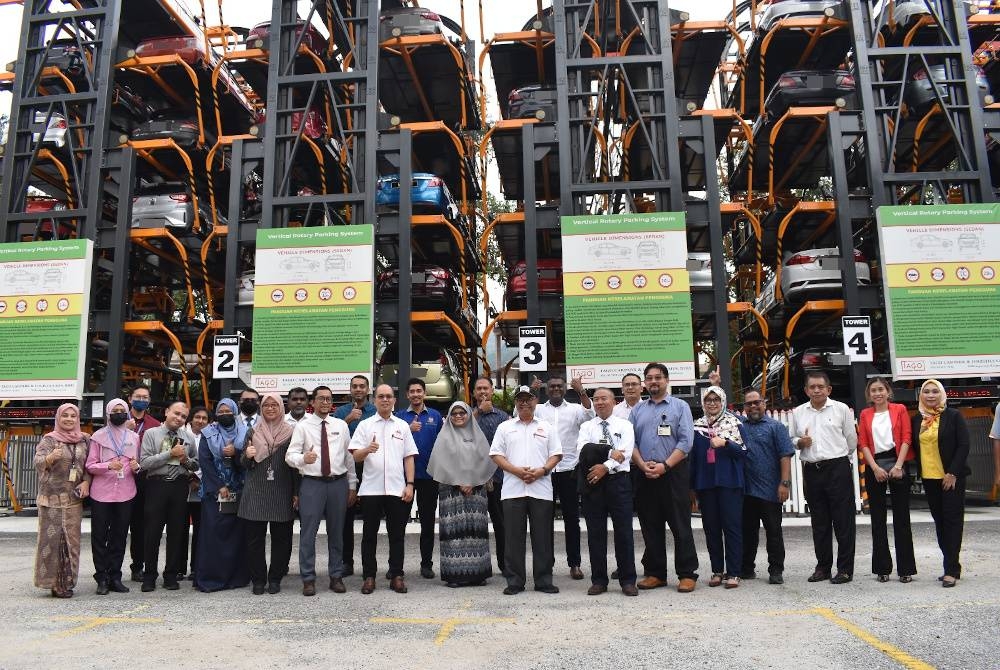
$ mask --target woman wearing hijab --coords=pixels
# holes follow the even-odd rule
[[[122,583],[122,568],[133,498],[137,495],[135,474],[139,468],[139,436],[125,425],[129,419],[129,407],[123,400],[113,399],[106,407],[107,424],[92,435],[85,467],[91,476],[91,542],[98,595],[106,595],[111,591],[122,594],[131,590]]]
[[[284,405],[279,394],[269,393],[264,395],[260,406],[261,418],[254,430],[252,442],[243,452],[242,464],[246,474],[246,481],[239,503],[239,517],[244,520],[246,529],[248,562],[253,594],[260,595],[267,591],[273,595],[279,592],[282,578],[287,574],[292,547],[294,512],[293,503],[297,487],[296,473],[285,463],[285,455],[294,430],[284,419]],[[269,522],[271,538],[271,559],[269,570],[265,557],[267,529]]]
[[[489,542],[487,486],[491,486],[496,465],[488,456],[490,446],[479,426],[472,419],[470,406],[463,402],[455,402],[450,407],[448,417],[437,438],[426,470],[439,485],[439,517],[441,578],[450,587],[481,585],[492,573]]]
[[[713,574],[709,582],[711,588],[724,583],[727,589],[739,587],[742,564],[742,508],[744,484],[743,466],[746,452],[740,419],[726,409],[726,394],[719,386],[709,386],[702,395],[704,416],[694,421],[694,442],[689,456],[692,488],[697,496]]]
[[[58,408],[55,415],[55,429],[42,438],[36,448],[34,463],[38,476],[38,489],[37,498],[39,526],[34,575],[34,586],[50,589],[51,595],[58,598],[72,598],[78,575],[83,501],[89,494],[91,475],[86,469],[90,438],[80,430],[79,411],[75,405],[66,402]]]
[[[892,403],[892,390],[888,381],[876,376],[868,382],[865,395],[871,406],[861,411],[859,418],[858,441],[865,464],[865,485],[868,496],[873,542],[872,569],[879,582],[888,582],[894,565],[889,548],[887,521],[887,508],[891,502],[893,512],[893,526],[899,582],[909,583],[917,572],[911,533],[909,498],[910,481],[908,463],[915,459],[912,447],[911,420],[904,405]],[[890,503],[886,499],[887,488],[890,494]]]
[[[249,582],[249,574],[244,554],[244,527],[236,512],[238,499],[243,488],[244,472],[241,466],[241,456],[249,440],[246,424],[237,420],[237,406],[233,400],[227,398],[220,401],[216,408],[216,421],[203,429],[198,451],[201,470],[201,518],[194,584],[201,591],[208,592],[245,587]]]
[[[970,446],[968,430],[963,416],[957,410],[948,407],[945,389],[939,381],[930,378],[921,386],[918,396],[919,411],[912,419],[912,434],[917,436],[916,455],[927,500],[935,525],[938,543],[943,555],[943,574],[939,579],[944,587],[954,587],[961,576],[960,554],[963,534],[966,478],[971,472],[967,465]]]

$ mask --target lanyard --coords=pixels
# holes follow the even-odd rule
[[[111,430],[107,430],[109,435],[115,452],[117,457],[121,458],[124,454],[125,449],[125,445],[127,441],[127,436],[123,436],[120,444],[115,438],[114,434]]]

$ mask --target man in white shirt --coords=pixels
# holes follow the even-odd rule
[[[306,416],[296,424],[285,458],[287,464],[298,470],[302,477],[299,494],[300,534],[299,560],[304,596],[315,596],[315,543],[320,521],[326,520],[330,589],[336,593],[346,593],[343,581],[343,526],[346,510],[355,500],[357,485],[353,459],[348,451],[350,439],[346,423],[329,415],[333,401],[332,391],[327,386],[317,386],[313,392],[314,413]]]
[[[287,397],[288,413],[285,414],[284,420],[293,427],[307,415],[306,411],[309,401],[309,395],[305,388],[300,387],[296,387],[289,390]]]
[[[580,425],[594,416],[591,400],[584,389],[580,378],[574,378],[571,383],[572,388],[579,394],[582,405],[565,401],[565,379],[553,375],[546,384],[547,402],[536,407],[535,414],[537,418],[551,424],[558,436],[560,444],[565,446],[565,451],[552,476],[553,493],[558,497],[563,519],[567,560],[572,578],[578,580],[584,577],[581,567],[579,508],[579,496],[575,469],[577,461],[576,446]]]
[[[817,559],[816,568],[807,581],[814,582],[828,580],[834,584],[843,584],[852,581],[854,565],[856,532],[854,489],[853,478],[857,475],[849,455],[857,451],[857,434],[854,414],[848,406],[829,398],[832,388],[825,372],[817,371],[806,374],[805,391],[811,400],[793,409],[790,431],[793,445],[799,451],[803,466],[805,494],[809,505],[815,555]],[[837,573],[831,577],[833,561],[833,533],[837,539]]]
[[[515,395],[516,416],[498,426],[489,454],[504,473],[504,480],[501,494],[505,532],[505,574],[507,585],[503,592],[506,596],[524,592],[526,581],[525,552],[525,537],[529,517],[533,564],[534,590],[551,594],[560,590],[552,583],[553,553],[553,487],[550,475],[563,455],[558,435],[550,424],[534,416],[537,399],[529,386],[520,386]]]
[[[613,415],[623,419],[628,420],[632,409],[642,400],[642,377],[636,373],[626,373],[622,379],[622,386],[623,400],[614,407]]]
[[[612,518],[618,578],[623,593],[628,596],[637,596],[632,519],[632,490],[630,478],[630,462],[634,446],[633,426],[625,419],[614,416],[615,398],[611,389],[599,388],[594,393],[593,400],[596,416],[581,426],[577,444],[579,455],[579,470],[583,509],[587,527],[592,584],[587,595],[598,595],[607,591],[609,581],[607,570],[607,519]]]
[[[236,419],[241,422],[249,429],[254,428],[260,419],[259,409],[260,395],[255,389],[247,388],[241,392],[239,400],[240,415]]]
[[[381,517],[385,515],[389,545],[389,570],[390,588],[398,593],[407,593],[403,570],[405,529],[414,492],[415,460],[418,451],[407,422],[393,415],[395,396],[393,388],[385,383],[375,389],[376,414],[359,422],[351,439],[350,448],[356,462],[364,462],[364,467],[359,494],[362,500],[363,529],[362,544],[362,567],[364,580],[361,593],[367,595],[374,591],[377,570],[376,549]]]

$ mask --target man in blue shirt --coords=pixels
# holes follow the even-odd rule
[[[409,423],[412,435],[419,452],[415,460],[415,499],[421,527],[420,538],[421,563],[420,574],[424,579],[432,579],[436,576],[433,570],[433,551],[435,532],[436,510],[439,491],[438,483],[431,478],[426,469],[435,442],[442,425],[442,416],[438,411],[425,405],[426,383],[420,378],[410,378],[407,383],[407,395],[410,405],[408,409],[396,412],[397,417]]]
[[[334,412],[333,416],[346,422],[352,437],[360,421],[375,415],[376,409],[373,403],[369,401],[370,389],[370,383],[367,377],[360,375],[355,375],[350,381],[350,389],[351,401],[341,406]],[[354,521],[356,516],[360,511],[361,502],[359,497],[354,504],[347,507],[343,534],[343,576],[350,576],[354,574]],[[363,473],[363,462],[355,464],[356,475],[360,483]]]
[[[679,579],[678,592],[693,592],[697,578],[698,558],[693,539],[690,515],[690,473],[687,458],[693,443],[693,420],[690,407],[684,401],[668,396],[669,372],[662,363],[650,363],[644,370],[645,384],[650,397],[634,407],[629,418],[635,431],[635,449],[632,456],[634,468],[638,471],[636,500],[639,520],[646,548],[645,559],[646,577],[637,583],[638,589],[651,589],[667,586],[666,540],[665,525],[669,527],[674,540],[675,570]]]
[[[765,530],[770,584],[782,584],[785,553],[782,531],[782,504],[789,498],[790,476],[790,461],[794,451],[787,428],[765,414],[765,401],[757,390],[748,390],[743,397],[746,416],[743,426],[747,451],[744,464],[745,492],[743,506],[743,540],[742,579],[756,579],[755,564],[759,539],[759,528],[762,522]]]
[[[494,384],[489,377],[482,377],[476,380],[474,387],[474,397],[476,404],[474,411],[474,415],[479,426],[491,445],[498,426],[511,417],[505,411],[493,405]],[[501,574],[505,574],[504,554],[505,550],[504,532],[504,524],[501,500],[503,470],[498,467],[492,479],[492,487],[488,492],[488,511],[493,527],[496,549],[497,564]]]

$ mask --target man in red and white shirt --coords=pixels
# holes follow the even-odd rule
[[[377,538],[383,513],[386,518],[387,532],[389,539],[389,568],[390,588],[399,593],[407,593],[403,570],[405,529],[414,492],[415,460],[418,451],[407,422],[393,415],[395,394],[391,386],[382,383],[375,391],[376,414],[360,422],[354,432],[349,448],[356,462],[365,464],[358,495],[362,501],[363,528],[362,545],[363,584],[361,592],[366,595],[374,592],[377,569],[376,554]]]
[[[529,386],[520,386],[515,396],[516,416],[502,423],[497,429],[489,454],[505,474],[501,496],[505,525],[505,575],[508,584],[503,593],[508,596],[523,592],[526,582],[525,553],[525,538],[529,516],[533,564],[534,590],[546,593],[559,593],[559,588],[552,584],[553,552],[553,488],[550,474],[562,457],[562,450],[557,432],[548,422],[534,418],[537,399]]]

